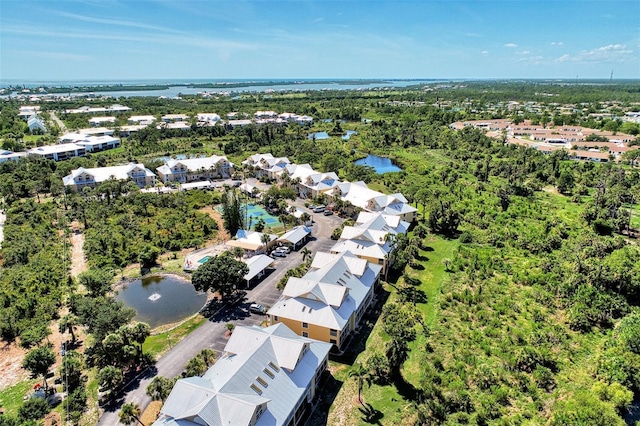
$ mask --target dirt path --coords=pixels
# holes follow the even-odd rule
[[[72,232],[71,237],[72,250],[71,257],[71,268],[70,272],[72,277],[76,278],[79,274],[87,270],[86,262],[83,251],[84,238],[84,234],[80,232],[78,227],[74,226],[75,222],[72,225],[72,229],[77,230]]]
[[[218,225],[218,231],[216,239],[220,242],[227,241],[231,238],[228,232],[224,227],[224,223],[220,212],[209,206],[202,208],[197,211],[207,214],[215,220]]]

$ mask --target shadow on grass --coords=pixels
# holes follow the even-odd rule
[[[373,328],[381,313],[382,308],[386,302],[390,294],[387,290],[382,289],[377,292],[375,302],[370,308],[367,314],[365,314],[361,320],[361,326],[351,335],[351,339],[342,354],[330,354],[331,360],[352,366],[358,356],[366,347],[366,342],[370,335]]]
[[[343,382],[337,380],[329,373],[325,371],[325,378],[319,387],[318,400],[313,410],[308,417],[306,424],[308,426],[323,426],[327,425],[329,411],[342,386]]]
[[[382,412],[376,409],[369,403],[365,403],[362,407],[358,407],[358,409],[362,414],[361,420],[369,424],[374,424],[381,425],[380,420],[385,416]]]

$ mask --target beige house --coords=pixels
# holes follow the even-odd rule
[[[290,277],[281,297],[267,313],[270,324],[283,323],[298,335],[333,344],[339,350],[344,347],[350,335],[359,324],[364,314],[372,302],[374,295],[374,289],[382,268],[348,252],[338,254],[326,253],[317,253],[310,270],[303,278]]]

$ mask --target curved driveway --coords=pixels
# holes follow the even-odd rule
[[[252,289],[248,290],[246,298],[242,305],[224,310],[215,315],[179,342],[168,342],[176,345],[159,359],[154,366],[143,373],[125,388],[123,397],[114,403],[104,407],[104,412],[99,420],[98,425],[105,426],[120,425],[118,417],[119,410],[124,402],[136,402],[143,410],[152,401],[146,394],[146,387],[156,375],[167,377],[174,377],[180,375],[188,361],[204,348],[212,348],[220,354],[227,342],[224,334],[226,330],[226,323],[230,322],[239,325],[251,325],[261,323],[266,317],[249,314],[246,309],[251,302],[256,302],[270,307],[280,296],[280,292],[275,287],[276,283],[282,278],[287,270],[298,265],[302,262],[302,255],[297,251],[291,253],[285,258],[278,258],[275,270]],[[318,251],[327,251],[336,243],[329,238],[334,229],[342,223],[342,219],[335,216],[325,216],[321,214],[312,214],[314,221],[312,228],[312,238],[305,246],[314,253]],[[303,201],[297,200],[294,204],[299,207],[304,207]]]

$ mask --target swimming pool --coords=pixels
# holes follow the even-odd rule
[[[207,261],[212,257],[207,255],[207,256],[204,257],[199,260],[198,259],[198,263],[203,264],[207,262]]]

